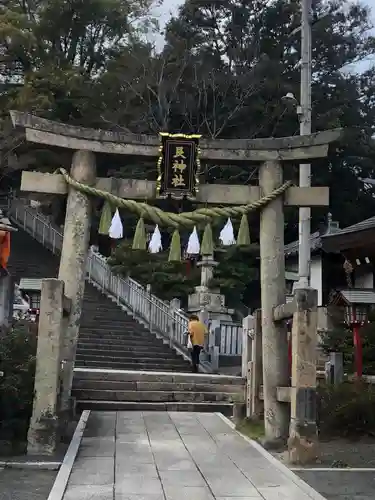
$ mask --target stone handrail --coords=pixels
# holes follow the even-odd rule
[[[153,332],[163,337],[174,348],[182,354],[188,357],[188,352],[186,348],[186,336],[188,321],[187,315],[173,304],[162,300],[151,293],[148,289],[129,277],[124,278],[113,273],[105,258],[101,254],[90,249],[88,257],[86,279],[110,297]],[[52,226],[51,222],[35,209],[28,206],[21,199],[14,199],[11,205],[9,213],[10,218],[44,246],[57,255],[61,253],[63,237],[62,231]],[[215,344],[218,349],[218,355],[227,356],[241,356],[242,348],[242,329],[240,324],[229,322],[220,322],[220,334],[216,336]]]

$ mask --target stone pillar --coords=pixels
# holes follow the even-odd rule
[[[214,259],[213,255],[203,255],[201,261],[197,263],[197,267],[201,267],[201,286],[202,288],[206,287],[208,291],[210,282],[213,278],[215,266],[216,268],[218,264]]]
[[[214,373],[219,372],[220,356],[221,329],[220,320],[211,320],[210,324],[209,333],[208,350],[210,358],[211,367]]]
[[[225,306],[225,298],[218,289],[213,289],[209,287],[210,282],[214,275],[214,270],[218,263],[214,259],[213,255],[202,256],[201,261],[197,263],[197,267],[201,267],[201,282],[200,286],[195,287],[195,293],[189,295],[188,302],[188,312],[200,315],[199,314],[202,309],[207,310],[210,319],[229,321],[233,320],[231,316],[234,312]]]
[[[198,316],[200,321],[205,324],[206,327],[208,331],[208,334],[206,335],[204,344],[203,349],[200,356],[201,361],[204,362],[209,360],[209,318],[209,313],[206,307],[204,307],[199,311]]]
[[[344,372],[343,353],[341,352],[331,352],[330,355],[330,366],[333,373],[332,374],[332,379],[334,380],[330,380],[330,383],[337,385],[341,384],[344,380]]]
[[[275,306],[285,303],[285,273],[284,250],[284,223],[283,198],[279,196],[261,210],[260,217],[261,296],[262,309],[263,373],[265,424],[265,432],[266,442],[270,446],[281,439],[287,439],[289,426],[289,405],[277,401],[277,386],[285,387],[289,385],[287,337],[286,327],[282,324],[276,324],[273,320],[273,310]],[[278,161],[266,161],[260,166],[259,175],[259,185],[264,197],[282,184],[283,178],[282,167]]]
[[[317,347],[317,304],[318,294],[316,289],[296,289],[295,296],[296,311],[293,316],[292,337],[292,373],[290,433],[288,442],[289,460],[292,464],[304,464],[317,461],[318,455],[318,438],[316,420],[316,369]]]
[[[59,269],[59,278],[65,282],[65,294],[71,301],[71,310],[64,327],[64,347],[63,356],[64,362],[63,379],[62,410],[68,410],[70,406],[70,400],[77,341],[79,331],[82,303],[85,283],[86,265],[91,223],[91,201],[88,196],[69,186],[64,232],[64,236]],[[96,165],[94,152],[86,151],[76,151],[73,156],[71,172],[71,176],[76,180],[89,185],[94,185],[96,177]]]
[[[12,321],[13,311],[14,283],[11,275],[5,270],[4,275],[0,276],[0,326],[8,327]]]
[[[257,310],[254,317],[250,315],[243,319],[243,346],[242,369],[242,375],[246,380],[246,418],[259,419],[263,411],[263,402],[259,399],[263,376],[262,371],[262,341],[261,318],[261,310]]]
[[[242,324],[242,377],[245,378],[247,377],[248,368],[248,364],[252,359],[252,343],[254,336],[254,323],[255,319],[253,315],[248,315],[243,319]]]
[[[58,443],[58,403],[60,388],[60,373],[61,351],[64,284],[61,280],[49,278],[42,281],[41,300],[38,335],[33,411],[28,432],[28,454],[36,454],[41,455],[54,453]]]
[[[176,328],[175,315],[176,311],[180,310],[181,308],[181,303],[179,299],[175,298],[170,301],[169,316],[168,323],[169,341],[170,347],[173,347],[174,343],[177,339],[176,338]],[[186,347],[187,343],[187,332],[183,332],[186,333],[186,340],[184,337],[183,341]]]
[[[255,311],[254,334],[252,345],[252,352],[253,372],[251,378],[251,400],[252,418],[256,419],[260,419],[264,411],[264,405],[260,397],[261,386],[263,381],[263,370],[262,347],[262,313],[259,309]]]

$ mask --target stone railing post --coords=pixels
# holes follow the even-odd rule
[[[172,348],[175,335],[175,331],[176,327],[175,322],[175,314],[180,308],[181,310],[181,302],[179,299],[175,298],[170,301],[169,316],[168,322],[169,322],[168,328],[169,340],[170,345]],[[186,340],[185,347],[187,343],[187,337]]]
[[[262,361],[262,347],[261,310],[256,310],[254,316],[249,316],[243,319],[243,343],[242,366],[242,375],[246,380],[246,418],[259,419],[263,411],[263,404],[259,396],[263,378]]]
[[[199,320],[206,325],[206,326],[209,331],[209,314],[206,308],[202,308],[198,314]],[[203,362],[209,360],[209,335],[207,335],[205,339],[205,344],[201,354],[201,359]]]
[[[147,302],[145,306],[146,310],[146,318],[150,332],[152,333],[153,324],[153,320],[152,316],[153,312],[152,303],[152,295],[151,284],[147,284],[146,287],[146,297]]]
[[[291,399],[291,413],[290,430],[288,444],[290,464],[303,464],[316,461],[318,454],[318,444],[316,402],[316,369],[317,347],[317,290],[311,289],[297,289],[294,294],[295,311],[293,315],[292,338],[292,376]]]
[[[13,280],[11,275],[7,274],[0,277],[0,327],[8,327],[12,320],[13,310],[14,284]]]
[[[42,455],[54,453],[58,442],[58,406],[60,387],[60,378],[62,335],[62,327],[64,292],[64,283],[60,280],[49,278],[42,281],[41,300],[38,335],[34,394],[33,411],[28,432],[28,445],[27,450],[28,454],[35,454]]]
[[[214,372],[216,372],[219,370],[220,352],[221,328],[220,320],[212,320],[209,326],[208,351],[210,355],[211,366]]]
[[[247,377],[248,369],[248,363],[252,361],[252,343],[254,336],[254,327],[255,319],[253,315],[249,315],[243,318],[242,325],[242,377],[245,378]]]

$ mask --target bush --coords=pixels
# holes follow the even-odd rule
[[[37,337],[36,324],[24,321],[18,321],[11,328],[2,330],[0,334],[0,371],[4,372],[0,380],[0,439],[10,441],[26,441],[29,422],[32,412],[35,372],[35,368]]]
[[[322,336],[322,346],[324,351],[328,354],[331,352],[339,352],[343,353],[345,371],[350,374],[355,373],[354,358],[354,351],[353,334],[351,330],[343,324],[333,330],[328,332]],[[362,342],[363,368],[363,374],[368,375],[375,375],[375,313],[373,310],[369,315],[369,323],[360,328],[360,334]]]
[[[322,384],[318,389],[318,424],[322,435],[333,437],[337,436],[346,437],[353,437],[367,435],[375,436],[375,386],[361,381],[347,382],[337,386]]]

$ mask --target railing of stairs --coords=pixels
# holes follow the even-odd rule
[[[113,273],[105,258],[100,254],[90,249],[87,264],[87,280],[101,290],[148,327],[152,331],[163,336],[171,345],[186,353],[186,335],[188,323],[188,317],[183,311],[173,308],[171,304],[160,299],[151,293],[143,286],[131,278],[123,278]],[[28,206],[23,199],[14,198],[10,206],[9,215],[14,221],[34,238],[55,254],[61,254],[63,235],[61,229],[54,227],[50,220],[34,208]],[[236,323],[224,322],[220,325],[220,338],[216,340],[220,355],[229,356],[240,356],[242,352],[242,326]]]

